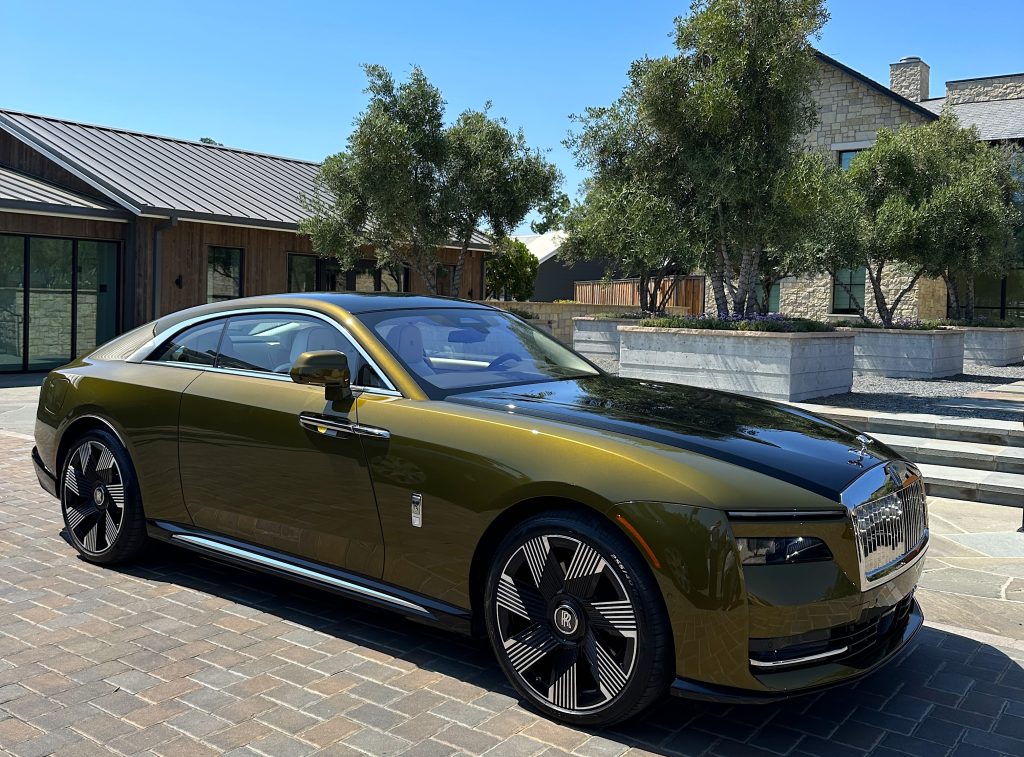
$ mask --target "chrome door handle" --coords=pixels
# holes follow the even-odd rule
[[[321,435],[334,436],[352,434],[380,439],[390,439],[390,432],[386,429],[345,421],[330,419],[315,415],[303,413],[299,417],[299,423],[305,429]]]

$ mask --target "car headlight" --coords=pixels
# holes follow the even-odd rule
[[[771,565],[792,564],[833,560],[833,556],[827,545],[820,539],[812,537],[749,537],[737,539],[742,565]]]

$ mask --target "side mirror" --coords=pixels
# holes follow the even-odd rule
[[[292,366],[289,373],[292,380],[298,384],[322,386],[325,388],[325,398],[330,401],[352,398],[350,383],[350,372],[346,355],[342,352],[331,350],[303,352]]]

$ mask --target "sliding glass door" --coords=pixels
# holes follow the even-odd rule
[[[24,282],[25,276],[24,263],[26,256],[26,239],[20,236],[0,235],[0,372],[23,371],[24,311]]]
[[[61,365],[116,335],[118,330],[119,298],[118,276],[119,268],[118,243],[70,239],[0,235],[0,372],[48,370]]]

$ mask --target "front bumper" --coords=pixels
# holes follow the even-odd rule
[[[48,470],[42,460],[36,447],[34,446],[31,454],[33,464],[40,486],[46,491],[54,497],[58,497],[56,479],[55,475]]]
[[[855,659],[844,663],[826,661],[819,664],[802,666],[798,669],[758,675],[760,681],[770,688],[755,690],[690,680],[680,677],[673,682],[671,689],[673,695],[700,700],[734,704],[748,704],[765,703],[816,692],[851,682],[870,674],[902,653],[923,624],[923,614],[916,599],[909,595],[910,610],[899,625],[889,630],[885,637]]]

